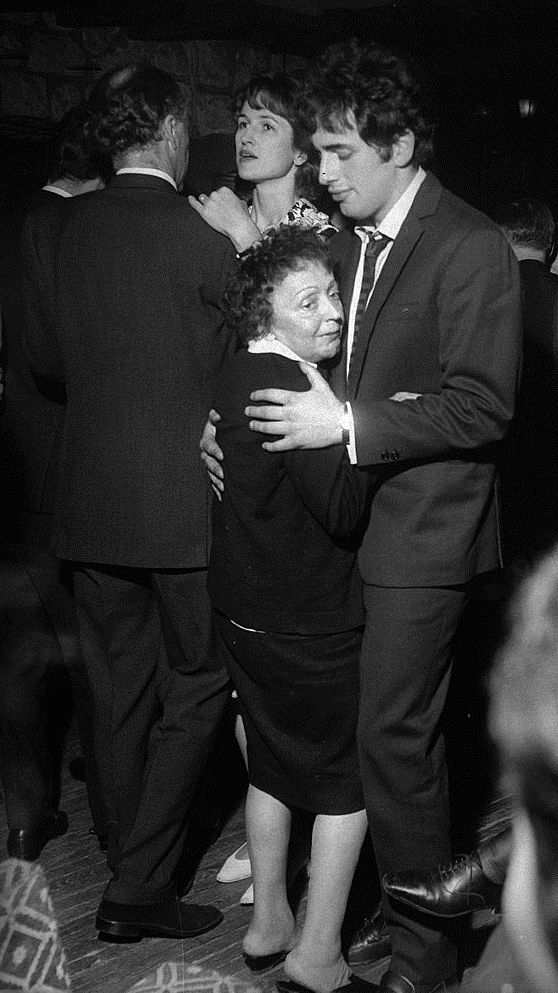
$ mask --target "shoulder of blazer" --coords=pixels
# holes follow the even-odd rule
[[[472,230],[497,232],[499,237],[503,237],[502,232],[489,217],[444,187],[432,173],[428,172],[426,177],[419,189],[409,212],[408,219],[415,220],[422,224],[428,217],[432,217],[434,223],[439,223],[452,229],[456,236]]]

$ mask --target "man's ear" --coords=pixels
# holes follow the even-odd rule
[[[413,158],[415,147],[415,137],[412,131],[408,130],[394,140],[392,147],[392,158],[396,166],[403,168],[410,165]]]
[[[174,116],[169,114],[164,118],[161,130],[163,138],[164,138],[174,145],[176,144],[176,134],[177,120]]]

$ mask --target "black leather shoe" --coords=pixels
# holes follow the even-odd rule
[[[34,861],[39,857],[44,847],[49,841],[66,833],[68,829],[68,816],[63,810],[52,810],[43,814],[32,828],[16,829],[10,829],[8,833],[6,847],[9,856],[29,861]]]
[[[213,928],[223,920],[223,914],[215,907],[183,903],[177,899],[153,905],[136,905],[119,903],[102,899],[96,918],[96,927],[102,940],[125,942],[139,941],[144,937],[187,938],[201,934]]]
[[[371,964],[386,956],[391,955],[391,937],[383,913],[381,904],[377,905],[372,915],[366,918],[362,926],[354,934],[347,951],[347,962],[351,967]]]
[[[417,986],[401,974],[388,970],[382,977],[378,989],[378,993],[457,993],[458,989],[457,981],[454,979],[438,983],[433,986],[424,986],[424,984]]]
[[[493,909],[499,906],[502,887],[490,881],[484,873],[476,852],[468,856],[460,856],[452,863],[445,865],[439,865],[432,872],[406,871],[384,877],[382,887],[389,897],[409,905],[416,909],[438,917],[454,917],[467,914],[480,909]]]

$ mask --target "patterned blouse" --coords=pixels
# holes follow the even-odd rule
[[[277,226],[296,224],[303,227],[314,228],[325,240],[329,240],[334,234],[338,233],[338,229],[330,223],[328,216],[324,213],[319,211],[310,201],[304,198],[300,197],[295,202],[291,208]],[[271,226],[263,230],[262,234],[272,230],[274,226]],[[253,207],[249,205],[249,212],[252,217]]]

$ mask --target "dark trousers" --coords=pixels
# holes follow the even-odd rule
[[[365,586],[366,624],[362,648],[360,672],[361,692],[358,737],[360,765],[371,836],[380,875],[410,868],[430,870],[433,865],[450,858],[450,821],[445,749],[440,723],[450,679],[453,641],[468,595],[464,588],[402,589]],[[385,914],[392,938],[392,968],[414,982],[419,993],[456,973],[456,949],[428,918],[407,914],[400,905],[385,900]]]
[[[125,903],[156,903],[174,895],[174,878],[184,844],[189,804],[217,734],[228,693],[228,678],[217,657],[204,570],[175,571],[75,566],[74,585],[82,651],[94,697],[97,752],[101,783],[109,812],[109,863],[115,874],[104,893],[107,899]],[[110,683],[110,706],[103,695],[95,699],[95,687]]]
[[[80,722],[83,755],[88,773],[87,789],[94,827],[98,835],[106,831],[106,816],[101,799],[92,752],[88,703],[90,698],[79,650],[69,570],[46,548],[3,545],[5,556],[0,563],[0,777],[5,795],[8,825],[12,829],[30,828],[44,810],[58,807],[60,786],[59,776],[62,748],[72,711],[72,696],[78,710],[86,719]]]
[[[71,710],[71,700],[65,662],[70,668],[76,661],[76,643],[72,622],[72,606],[68,587],[64,581],[58,560],[45,550],[16,549],[0,562],[0,776],[5,796],[8,825],[13,829],[30,828],[44,810],[59,805],[59,762],[61,749]]]

